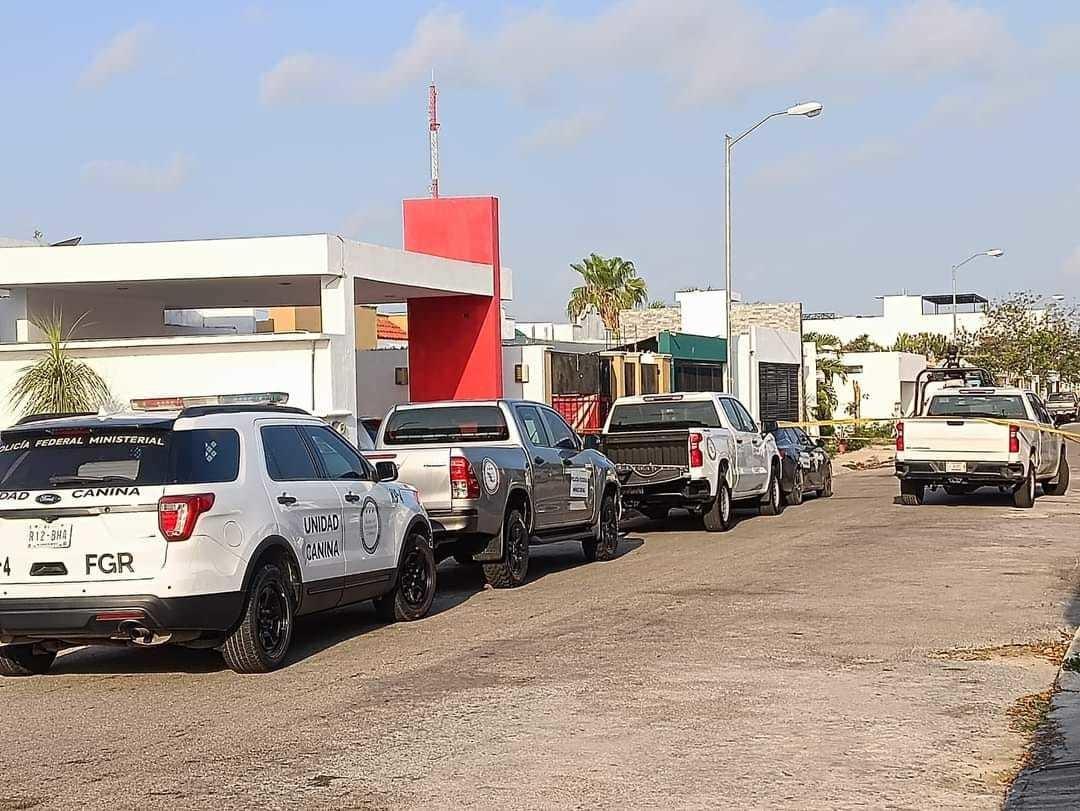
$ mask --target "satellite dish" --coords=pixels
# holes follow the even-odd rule
[[[80,236],[76,236],[59,242],[51,244],[51,247],[75,246],[80,244],[82,237]]]

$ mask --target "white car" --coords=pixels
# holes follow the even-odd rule
[[[994,486],[1011,493],[1015,507],[1030,508],[1034,503],[1038,483],[1047,495],[1063,496],[1069,487],[1069,467],[1064,441],[1054,430],[1054,421],[1037,395],[1017,388],[966,386],[963,379],[942,384],[926,395],[923,415],[897,422],[895,473],[900,482],[900,502],[910,505],[922,504],[926,489],[940,487],[952,495],[965,495],[985,486]]]
[[[702,517],[707,531],[725,531],[733,525],[734,502],[758,504],[763,515],[778,515],[783,509],[781,456],[772,435],[762,431],[741,402],[727,394],[703,392],[648,395],[618,398],[611,409],[602,434],[601,450],[616,466],[624,504],[638,510],[653,520],[664,520],[672,507],[683,507]]]
[[[113,643],[150,646],[167,643],[220,649],[230,668],[244,673],[271,671],[285,661],[296,617],[373,598],[381,619],[416,620],[428,612],[437,585],[430,524],[414,489],[391,481],[397,474],[393,463],[375,467],[325,422],[298,409],[264,405],[209,405],[168,412],[33,418],[0,433],[0,675],[27,675],[46,672],[59,649],[74,645]]]

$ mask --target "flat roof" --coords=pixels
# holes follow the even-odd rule
[[[968,305],[989,303],[988,298],[976,293],[957,293],[955,299],[956,305]],[[923,295],[922,299],[936,305],[952,305],[954,300],[953,294],[945,294]]]

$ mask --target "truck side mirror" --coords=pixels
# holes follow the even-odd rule
[[[398,479],[399,473],[398,467],[396,463],[392,461],[379,461],[376,465],[376,470],[379,482],[394,481]]]

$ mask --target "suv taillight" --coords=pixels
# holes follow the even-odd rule
[[[703,467],[704,463],[701,445],[703,437],[700,433],[693,432],[689,434],[689,461],[690,467],[695,468]]]
[[[898,421],[895,426],[896,430],[895,451],[904,451],[905,447],[904,438],[904,424],[902,421]]]
[[[168,541],[184,541],[190,538],[193,533],[198,517],[212,508],[215,500],[214,494],[195,494],[191,495],[165,496],[158,501],[158,523],[161,534]]]
[[[450,470],[451,498],[456,499],[478,499],[480,495],[479,483],[469,461],[465,457],[455,456],[450,458]]]
[[[1020,453],[1019,430],[1019,426],[1013,425],[1009,425],[1009,453]]]

